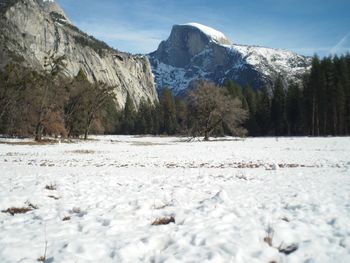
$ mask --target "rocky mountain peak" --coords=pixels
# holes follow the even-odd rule
[[[173,26],[169,38],[159,45],[158,49],[149,55],[158,90],[164,87],[168,87],[172,89],[175,94],[183,93],[190,85],[192,81],[199,79],[206,79],[221,85],[225,79],[230,79],[243,86],[249,85],[257,89],[266,86],[271,87],[274,81],[278,76],[282,76],[287,82],[297,83],[301,81],[302,76],[310,67],[311,63],[311,59],[286,50],[262,47],[233,44],[224,34],[212,28],[196,23],[188,23],[190,24],[176,25]]]
[[[161,42],[158,49],[153,55],[160,60],[165,61],[165,63],[175,67],[179,67],[184,68],[189,64],[192,58],[203,52],[210,43],[222,45],[228,45],[231,43],[226,36],[222,33],[212,28],[196,23],[187,23],[189,24],[175,25],[173,26],[169,38],[165,41]]]

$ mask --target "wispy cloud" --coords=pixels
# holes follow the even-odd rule
[[[350,48],[348,48],[345,46],[347,42],[347,40],[350,34],[350,30],[337,44],[330,49],[329,53],[333,55],[334,54],[344,53],[345,52],[350,50]]]

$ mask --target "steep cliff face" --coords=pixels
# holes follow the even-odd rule
[[[157,95],[149,61],[145,56],[135,56],[112,49],[104,43],[82,32],[71,23],[62,10],[55,2],[42,0],[0,0],[0,67],[4,66],[12,61],[16,61],[35,69],[42,71],[45,57],[50,52],[57,56],[65,56],[67,69],[65,74],[70,77],[75,76],[82,67],[90,81],[100,81],[116,87],[115,92],[119,106],[123,107],[128,92],[137,106],[141,99],[150,100],[153,104],[157,99]]]
[[[256,88],[267,86],[271,86],[274,80],[280,75],[288,82],[300,82],[302,76],[310,67],[312,59],[295,54],[289,51],[255,46],[247,46],[234,44],[222,33],[214,29],[195,23],[173,26],[171,33],[168,39],[160,44],[158,49],[149,55],[158,90],[168,86],[177,94],[184,92],[188,87],[192,81],[201,78],[210,80],[220,85],[226,79],[231,79],[243,86],[250,85]]]

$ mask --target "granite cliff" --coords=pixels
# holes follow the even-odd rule
[[[143,99],[148,100],[154,103],[157,99],[157,95],[149,61],[146,56],[136,56],[115,50],[104,43],[86,34],[73,25],[60,7],[53,0],[0,0],[0,69],[9,63],[17,62],[36,70],[43,70],[45,57],[49,53],[59,56],[65,56],[66,69],[65,74],[69,77],[74,77],[78,72],[80,68],[84,70],[90,81],[100,81],[116,87],[115,92],[119,107],[123,107],[128,92],[136,106]]]

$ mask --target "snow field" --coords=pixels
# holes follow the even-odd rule
[[[0,210],[27,206],[28,202],[39,207],[25,214],[0,213],[0,262],[34,262],[44,254],[45,244],[47,240],[47,262],[350,262],[350,138],[252,138],[241,140],[230,138],[209,142],[184,142],[184,138],[105,136],[87,142],[65,143],[50,145],[19,145],[13,140],[1,140],[6,144],[0,144]],[[175,217],[175,223],[157,226],[150,225],[158,218],[170,216]],[[296,250],[287,255],[282,250],[294,245]],[[265,241],[269,231],[271,237],[271,246]],[[52,185],[54,190],[45,189]],[[63,221],[66,216],[71,219]]]

